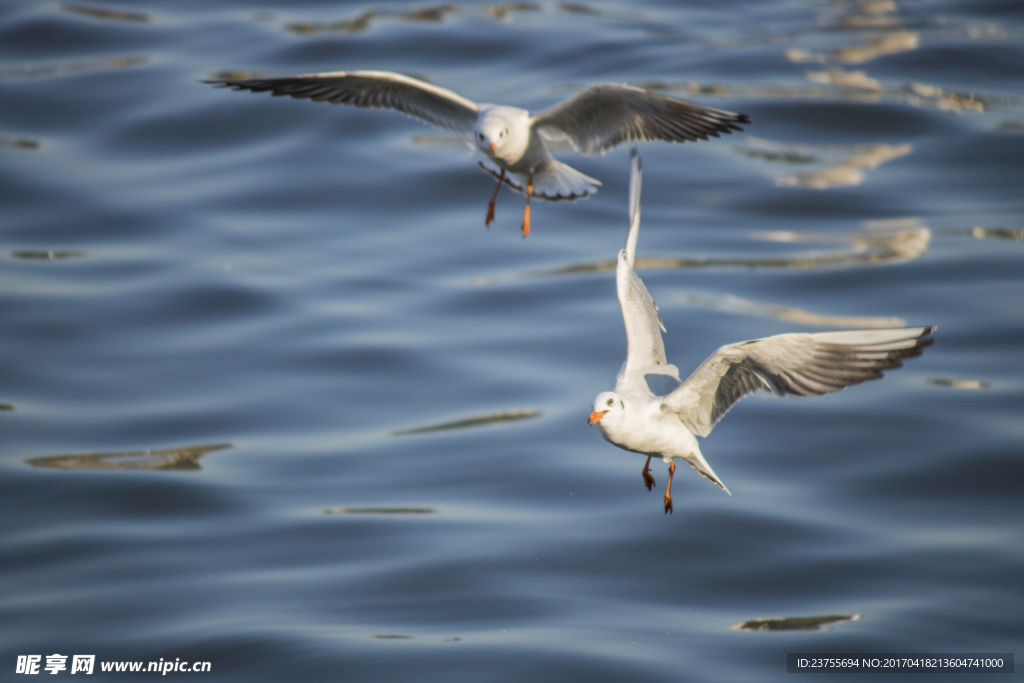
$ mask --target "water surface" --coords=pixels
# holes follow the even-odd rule
[[[1024,14],[1015,2],[961,0],[701,3],[373,4],[334,2],[14,2],[0,6],[0,434],[2,667],[24,654],[96,654],[98,660],[209,660],[212,680],[782,681],[788,651],[1014,652],[1023,633],[1024,367]],[[598,82],[628,82],[753,116],[748,132],[698,144],[641,146],[646,175],[638,266],[665,319],[667,356],[686,373],[722,344],[792,331],[938,324],[935,346],[883,380],[817,399],[746,398],[701,446],[732,498],[684,467],[676,475],[674,516],[641,483],[642,458],[611,447],[585,425],[593,396],[611,387],[626,350],[611,264],[625,237],[628,150],[564,160],[605,185],[583,203],[533,203],[533,234],[520,238],[521,197],[503,190],[491,230],[482,225],[492,180],[471,163],[462,142],[403,116],[210,88],[199,81],[227,73],[279,75],[363,67],[412,73],[477,100],[540,109]]]

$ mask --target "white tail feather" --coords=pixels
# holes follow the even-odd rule
[[[573,200],[586,197],[596,192],[601,182],[586,175],[559,161],[553,159],[534,172],[532,196],[542,198],[550,201]],[[506,172],[505,183],[518,192],[525,194],[529,178],[526,174]],[[501,168],[484,154],[475,148],[474,158],[482,168],[496,178],[500,176]]]

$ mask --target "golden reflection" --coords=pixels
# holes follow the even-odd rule
[[[805,325],[846,328],[883,328],[902,327],[906,325],[906,320],[898,317],[856,316],[840,316],[814,313],[801,309],[745,299],[727,294],[713,297],[690,294],[681,296],[680,302],[685,305],[709,309],[727,313],[757,317],[778,319]]]
[[[985,99],[972,94],[951,92],[928,84],[915,83],[903,84],[895,88],[887,88],[863,71],[844,71],[838,64],[853,65],[864,64],[880,57],[919,49],[921,38],[920,33],[904,28],[898,15],[898,5],[892,0],[860,0],[856,2],[838,2],[819,17],[819,24],[855,31],[865,30],[870,38],[866,44],[844,46],[827,53],[815,53],[803,48],[793,47],[785,50],[784,55],[790,62],[799,63],[833,64],[827,71],[808,71],[804,77],[811,82],[834,86],[841,92],[835,93],[859,101],[877,101],[883,98],[915,106],[933,107],[948,111],[984,111],[987,107]],[[1006,32],[995,24],[965,29],[950,29],[946,30],[977,40],[1006,39]],[[812,90],[796,91],[799,96],[815,96]]]
[[[731,627],[732,630],[758,631],[801,630],[823,630],[823,627],[832,624],[859,620],[862,615],[857,614],[853,615],[836,615],[812,617],[769,618],[749,620]]]
[[[835,50],[832,54],[837,61],[846,64],[863,64],[882,56],[915,50],[919,47],[920,40],[918,32],[904,31],[895,31],[877,36],[866,45],[860,46],[849,46]]]
[[[840,68],[833,68],[826,71],[812,72],[805,72],[804,77],[812,82],[836,85],[841,87],[865,90],[873,92],[881,92],[885,89],[880,82],[870,77],[863,71],[845,71]]]
[[[305,34],[323,31],[338,31],[350,33],[356,33],[366,30],[370,24],[372,20],[378,16],[377,12],[373,10],[367,10],[362,14],[355,18],[350,20],[343,20],[331,22],[313,23],[302,23],[288,24],[285,28],[296,33]]]
[[[787,60],[794,63],[815,63],[824,64],[830,61],[826,55],[817,53],[812,53],[802,48],[787,48],[783,54]]]
[[[981,112],[985,110],[985,101],[972,94],[957,93],[944,90],[935,86],[918,83],[910,83],[906,88],[907,94],[904,100],[909,104],[917,106],[925,105],[948,111],[957,112],[963,110],[970,110]]]
[[[841,26],[849,28],[877,28],[898,26],[901,22],[895,14],[897,10],[896,3],[892,0],[863,0],[857,4],[856,10],[840,22]]]
[[[878,144],[872,145],[816,145],[783,143],[746,136],[746,145],[735,148],[742,154],[772,162],[808,164],[817,168],[799,173],[774,173],[776,184],[780,186],[799,186],[815,189],[855,186],[865,181],[868,172],[876,169],[884,163],[910,154],[913,150],[912,144],[906,143],[899,145]]]
[[[325,514],[431,514],[439,512],[435,509],[431,508],[409,507],[374,507],[352,508],[335,507],[324,510]]]
[[[858,152],[839,163],[818,171],[781,177],[778,181],[780,185],[799,185],[815,189],[824,189],[835,187],[860,185],[866,177],[866,170],[875,170],[882,164],[910,153],[913,149],[912,144],[906,143],[898,146],[883,144],[860,147]]]
[[[976,239],[1007,239],[1015,241],[1024,241],[1024,229],[1018,228],[987,228],[975,226],[968,231],[947,231],[952,234],[967,234]]]
[[[488,16],[501,20],[506,20],[512,13],[519,12],[530,12],[541,11],[542,7],[535,3],[509,3],[488,6],[486,12]]]
[[[941,386],[964,390],[977,390],[990,388],[991,384],[987,381],[946,378],[928,378],[925,383],[937,386]]]
[[[556,7],[562,11],[569,13],[580,14],[595,16],[599,16],[601,13],[599,10],[583,4],[559,2]]]
[[[370,9],[351,19],[326,22],[288,23],[285,28],[290,31],[301,34],[309,34],[326,31],[353,33],[366,31],[374,21],[387,19],[416,22],[441,22],[449,15],[458,14],[480,15],[506,22],[516,13],[543,11],[543,6],[530,2],[520,2],[489,5],[479,8],[474,6],[462,7],[450,4],[438,5],[403,11]],[[582,5],[560,5],[556,7],[562,11],[574,13],[597,13]]]
[[[467,144],[471,144],[467,135],[449,134],[418,134],[413,137],[412,142],[418,145],[426,145],[465,149]]]
[[[917,218],[865,221],[863,231],[816,232],[812,231],[768,231],[752,233],[753,238],[768,241],[790,243],[840,243],[846,245],[850,251],[845,254],[828,255],[822,258],[850,258],[867,263],[900,263],[916,259],[926,251],[931,241],[932,231]]]
[[[459,420],[427,426],[408,429],[393,431],[392,436],[409,435],[449,430],[462,429],[534,418],[542,415],[542,411],[536,410],[520,410],[494,413],[471,417]]]
[[[39,79],[58,77],[82,73],[135,66],[147,62],[148,58],[141,56],[132,56],[106,59],[90,60],[53,65],[0,65],[0,81],[13,81]]]
[[[148,23],[153,21],[151,15],[139,12],[105,9],[76,4],[66,3],[62,3],[59,8],[63,11],[73,13],[99,19]]]
[[[106,469],[131,470],[194,470],[201,469],[198,459],[207,453],[232,447],[231,443],[214,444],[172,449],[106,453],[92,453],[32,458],[25,461],[29,465],[48,468],[89,470]]]
[[[859,0],[852,3],[842,3],[838,5],[826,15],[821,17],[821,23],[834,25],[842,29],[858,30],[863,29],[879,31],[866,45],[850,46],[838,49],[832,52],[832,57],[839,62],[847,64],[859,64],[871,61],[881,56],[914,50],[919,47],[920,37],[918,33],[904,29],[898,13],[898,5],[892,0]]]
[[[83,257],[87,254],[83,251],[67,250],[62,251],[48,250],[17,250],[11,252],[11,256],[15,258],[29,260],[60,260]]]
[[[990,107],[992,102],[1000,102],[999,98],[950,91],[920,83],[901,84],[894,87],[887,87],[863,71],[847,71],[838,66],[832,66],[824,71],[807,71],[803,76],[814,85],[803,86],[777,85],[712,84],[693,82],[670,83],[666,82],[646,82],[633,85],[647,89],[679,92],[687,94],[750,99],[778,99],[837,100],[859,103],[873,104],[885,101],[923,107],[931,107],[954,112],[965,110],[984,111]],[[799,49],[789,49],[784,54],[793,62],[828,64],[829,58],[824,55],[815,55]]]
[[[0,135],[0,149],[27,149],[34,150],[41,148],[41,143],[34,140],[12,136]]]
[[[754,239],[776,242],[797,243],[842,244],[845,248],[830,252],[804,252],[789,256],[745,258],[718,258],[696,257],[689,258],[637,257],[635,263],[636,270],[665,269],[689,269],[713,267],[735,267],[801,270],[900,263],[915,259],[927,251],[933,232],[916,218],[883,221],[865,221],[865,230],[826,232],[774,231],[755,232],[750,235]],[[489,286],[508,279],[537,278],[616,270],[616,261],[603,261],[595,263],[576,264],[540,271],[529,271],[509,277],[483,277],[473,280],[474,286]],[[971,231],[955,231],[950,234],[969,235]]]
[[[854,186],[861,184],[866,177],[867,171],[876,169],[882,164],[913,152],[913,147],[909,142],[901,145],[882,144],[849,147],[856,152],[840,162],[813,172],[779,176],[776,181],[779,186],[800,186],[816,189],[826,189],[835,187]]]

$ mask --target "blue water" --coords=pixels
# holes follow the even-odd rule
[[[129,680],[130,675],[99,672],[99,661],[209,660],[208,680],[513,681],[783,681],[787,652],[1022,652],[1024,587],[1024,11],[1017,1],[935,0],[887,3],[780,0],[512,5],[306,2],[9,2],[0,5],[0,572],[0,668],[13,678],[17,655],[96,654],[98,679]],[[362,67],[415,74],[476,100],[543,109],[594,83],[629,82],[752,116],[748,132],[694,145],[644,144],[645,180],[638,266],[665,319],[667,356],[686,374],[721,344],[786,332],[938,324],[935,346],[884,379],[817,399],[746,398],[701,446],[732,498],[683,466],[674,482],[675,515],[661,514],[662,463],[654,494],[642,486],[642,457],[613,448],[585,424],[593,396],[612,386],[626,349],[611,263],[625,238],[628,150],[561,158],[605,185],[582,203],[533,203],[533,233],[520,238],[521,197],[503,190],[490,231],[482,223],[493,180],[473,165],[461,140],[403,116],[212,88],[199,81],[228,73],[291,74]],[[750,630],[753,619],[841,616],[812,630]],[[930,675],[929,680],[972,680],[972,674]]]

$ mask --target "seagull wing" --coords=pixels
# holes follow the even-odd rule
[[[643,141],[662,140],[676,142],[707,140],[709,136],[719,137],[721,133],[744,130],[737,124],[750,122],[749,116],[712,108],[624,84],[620,85],[600,85],[585,90],[574,97],[537,114],[531,120],[532,125],[551,137],[566,136],[578,151],[590,155],[602,153],[619,144],[630,140]]]
[[[382,108],[393,109],[443,128],[465,132],[472,131],[478,116],[478,105],[453,92],[401,74],[381,71],[356,71],[319,73],[277,78],[208,80],[204,82],[231,88],[256,92],[270,91],[275,96],[288,96],[366,108]]]
[[[776,394],[819,395],[840,390],[848,386],[883,377],[883,370],[899,368],[905,359],[919,356],[933,341],[928,335],[934,331],[934,327],[786,334],[724,346],[711,355],[679,388],[663,400],[663,409],[677,413],[683,423],[692,433],[703,437],[709,434],[718,420],[741,398],[759,389],[769,390]]]
[[[673,377],[678,381],[678,372],[675,367],[668,364],[661,333],[665,328],[658,312],[658,308],[643,282],[635,271],[633,265],[640,220],[640,199],[642,180],[642,168],[639,157],[634,150],[631,162],[630,195],[630,226],[625,248],[619,252],[616,275],[618,296],[624,319],[628,345],[627,360],[619,374],[615,390],[621,390],[624,385],[644,382],[644,373],[664,374]]]

